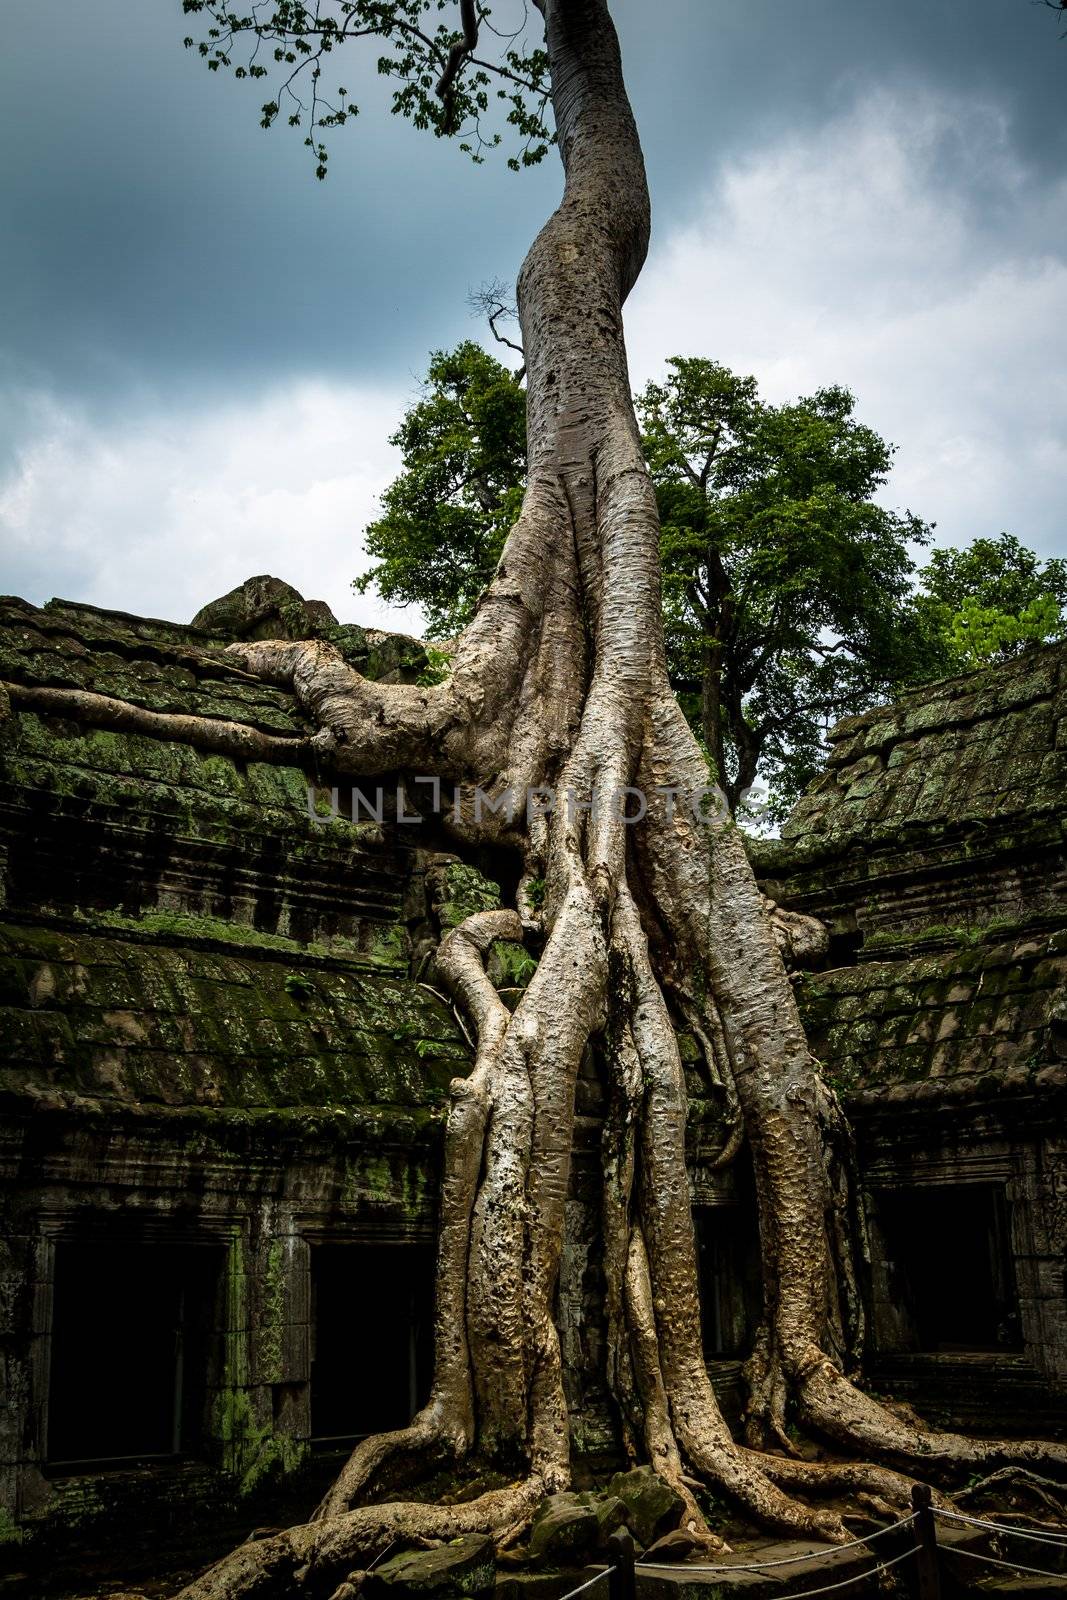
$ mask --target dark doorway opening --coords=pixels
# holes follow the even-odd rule
[[[884,1191],[875,1197],[875,1233],[880,1239],[884,1270],[880,1301],[874,1309],[878,1348],[886,1353],[912,1351],[986,1351],[1021,1348],[1022,1342],[1011,1244],[1009,1207],[1002,1184],[962,1184]]]
[[[218,1355],[219,1294],[226,1251],[222,1245],[90,1240],[58,1240],[55,1250],[48,1416],[47,1459],[52,1470],[99,1469],[144,1460],[174,1459],[199,1454],[204,1441],[205,1399],[209,1373]]]
[[[704,1353],[708,1358],[737,1359],[748,1355],[761,1310],[762,1294],[758,1230],[754,1206],[737,1203],[712,1206],[695,1206],[693,1212],[696,1235]]]
[[[432,1373],[433,1253],[431,1246],[325,1242],[311,1248],[312,1329],[311,1424],[312,1440],[320,1446],[345,1443],[371,1433],[405,1426],[428,1397]]]

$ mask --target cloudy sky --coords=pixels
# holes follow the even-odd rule
[[[180,620],[248,575],[268,570],[329,601],[340,616],[417,628],[419,620],[349,591],[364,562],[360,535],[396,465],[387,441],[431,350],[480,333],[467,294],[490,277],[510,280],[561,186],[556,159],[517,177],[492,160],[484,168],[389,116],[369,57],[344,72],[363,109],[354,127],[334,134],[331,178],[316,184],[298,137],[257,127],[258,86],[210,77],[180,42],[189,28],[177,0],[5,0],[1,71],[0,586],[39,603],[53,594]],[[1054,13],[1027,0],[613,0],[630,88],[647,155],[654,206],[653,251],[626,313],[634,381],[656,375],[670,353],[709,355],[756,376],[774,400],[842,381],[858,394],[859,414],[900,446],[887,498],[934,520],[945,543],[1009,529],[1048,556],[1067,547],[1067,40]]]

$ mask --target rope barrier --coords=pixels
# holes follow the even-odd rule
[[[855,1584],[865,1578],[876,1576],[919,1553],[920,1545],[916,1545],[886,1561],[877,1564],[859,1573],[852,1573],[848,1577],[820,1587],[799,1592],[795,1595],[783,1596],[783,1600],[808,1600]],[[701,1570],[688,1564],[675,1565],[673,1570],[685,1573],[689,1573]],[[746,1570],[742,1565],[731,1570]]]
[[[564,1596],[561,1600],[572,1600],[591,1588],[602,1579],[607,1577],[612,1568],[604,1567],[592,1577]]]
[[[684,1564],[686,1572],[715,1573],[725,1573],[741,1571],[758,1571],[786,1566],[792,1566],[821,1559],[826,1555],[866,1545],[887,1534],[914,1524],[916,1517],[912,1514],[865,1537],[852,1539],[845,1543],[791,1557],[759,1562],[732,1562],[719,1565],[706,1565]],[[639,1568],[675,1570],[679,1564],[648,1561],[642,1557],[634,1564]]]
[[[1062,1575],[1044,1569],[1037,1569],[1001,1559],[961,1547],[956,1547],[951,1552],[953,1556],[963,1556],[979,1561],[1005,1568],[1015,1572],[1054,1578]]]
[[[1023,1529],[985,1519],[977,1518],[955,1511],[935,1509],[934,1515],[946,1519],[1037,1543],[1046,1543],[1054,1545],[1067,1545],[1067,1534],[1059,1535],[1050,1531]]]
[[[759,1572],[786,1567],[801,1566],[829,1555],[867,1545],[888,1534],[915,1524],[918,1517],[913,1513],[870,1534],[827,1549],[819,1549],[788,1558],[778,1558],[766,1561],[731,1562],[718,1564],[667,1563],[642,1559],[635,1563],[635,1571],[681,1571],[687,1574],[707,1574],[724,1575],[734,1572]],[[935,1517],[1055,1547],[1067,1546],[1067,1535],[1025,1530],[938,1507],[932,1509]],[[916,1544],[886,1561],[837,1581],[790,1596],[788,1600],[808,1600],[846,1587],[868,1577],[873,1577],[920,1553],[921,1546]],[[1024,1574],[1048,1577],[1056,1574],[957,1546],[951,1553]],[[604,1567],[561,1599],[575,1600],[609,1575],[612,1567]]]

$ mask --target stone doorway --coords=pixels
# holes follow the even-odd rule
[[[433,1249],[423,1244],[344,1242],[325,1240],[311,1245],[311,1442],[320,1449],[344,1445],[368,1434],[405,1426],[428,1397],[432,1367]]]
[[[226,1253],[223,1245],[69,1237],[55,1242],[47,1415],[46,1461],[51,1473],[98,1471],[142,1461],[176,1460],[200,1455],[205,1444],[207,1382],[217,1363],[219,1296]]]
[[[1022,1340],[1012,1247],[1009,1209],[1003,1183],[936,1184],[880,1191],[874,1198],[874,1232],[881,1271],[876,1271],[875,1332],[879,1352],[974,1352],[1022,1349]]]

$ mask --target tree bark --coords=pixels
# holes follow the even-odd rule
[[[633,413],[621,313],[649,245],[649,205],[642,158],[606,0],[543,0],[564,187],[563,201],[535,239],[519,276],[519,307],[528,371],[529,490],[490,587],[455,651],[448,680],[429,689],[367,683],[324,643],[255,642],[232,648],[246,668],[291,686],[319,728],[317,752],[350,772],[410,768],[496,791],[547,785],[572,800],[530,823],[499,824],[500,838],[523,853],[524,882],[546,880],[543,912],[521,889],[516,910],[474,916],[441,944],[437,967],[478,1034],[474,1072],[452,1085],[439,1230],[434,1391],[411,1427],[361,1444],[311,1524],[239,1549],[184,1591],[193,1600],[326,1590],[398,1538],[441,1538],[480,1529],[505,1538],[571,1477],[569,1424],[554,1311],[575,1128],[575,1081],[591,1043],[603,1059],[611,1104],[604,1131],[604,1265],[607,1278],[608,1374],[625,1442],[684,1494],[688,1524],[712,1543],[689,1485],[693,1471],[767,1526],[842,1540],[839,1513],[797,1497],[855,1488],[906,1504],[907,1483],[887,1468],[791,1461],[787,1406],[823,1437],[906,1467],[1065,1458],[1062,1449],[966,1441],[906,1425],[855,1387],[844,1373],[857,1339],[844,1121],[807,1048],[777,936],[720,791],[705,816],[651,802],[656,790],[709,791],[707,764],[668,686],[662,631],[657,508]],[[766,1314],[749,1367],[748,1449],[734,1442],[719,1410],[703,1359],[694,1237],[685,1160],[686,1089],[665,988],[683,1001],[743,1121],[756,1177]],[[431,1462],[474,1451],[514,1470],[515,1483],[462,1506],[369,1502]],[[493,938],[517,938],[536,917],[545,943],[535,974],[511,1015],[486,978],[484,958]],[[633,786],[650,798],[646,819],[631,827],[602,799]]]

